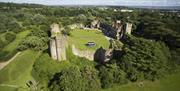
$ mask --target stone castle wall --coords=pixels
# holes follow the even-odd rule
[[[82,51],[84,50],[80,50],[73,45],[72,46],[72,50],[73,54],[80,57],[84,57],[92,61],[94,60],[94,57],[95,51],[90,51],[86,50]]]
[[[126,32],[127,34],[131,34],[132,30],[132,24],[130,23],[126,23]]]
[[[58,61],[65,60],[66,60],[66,51],[67,41],[67,37],[61,34],[59,27],[59,25],[58,24],[54,24],[52,25],[51,26],[51,34],[50,47],[51,57],[55,60],[60,60]]]
[[[56,47],[56,43],[55,39],[50,39],[50,52],[52,59],[57,60],[57,54]]]

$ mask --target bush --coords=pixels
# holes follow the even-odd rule
[[[16,50],[14,50],[10,52],[4,51],[0,52],[0,62],[8,61],[10,59],[19,51]]]
[[[90,66],[85,66],[87,67],[84,67],[81,71],[82,76],[84,80],[83,82],[85,85],[85,91],[99,91],[101,89],[101,85],[100,80],[98,76],[98,72],[94,67]]]
[[[46,43],[46,42],[43,41],[47,39],[42,38],[44,37],[40,38],[36,36],[29,36],[23,40],[18,47],[19,50],[26,50],[28,48],[36,50],[43,50],[47,48],[48,47]]]
[[[111,87],[115,84],[123,84],[127,83],[126,74],[123,70],[119,69],[118,66],[117,66],[114,64],[106,64],[105,66],[101,66],[99,69],[100,74],[99,72],[99,74],[101,79],[101,84],[102,88],[107,88]]]
[[[69,27],[65,27],[65,29],[61,31],[63,33],[61,34],[68,35],[69,37],[71,29]]]
[[[12,21],[8,23],[8,27],[9,31],[12,31],[16,33],[20,32],[22,27],[20,25],[17,21]]]
[[[73,66],[69,68],[62,71],[63,72],[57,73],[56,73],[50,83],[50,90],[53,91],[85,91],[85,84],[83,82],[80,70],[77,66]]]
[[[48,40],[48,35],[45,31],[41,30],[37,30],[39,29],[35,30],[31,31],[31,32],[26,38],[21,41],[18,47],[18,50],[25,50],[29,48],[29,49],[38,50],[44,50],[48,48],[48,44],[46,43],[50,40]]]
[[[9,42],[11,42],[15,40],[16,36],[15,34],[8,32],[5,34],[5,39]]]
[[[0,50],[5,46],[4,42],[0,39]]]

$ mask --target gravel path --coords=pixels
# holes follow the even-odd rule
[[[21,52],[17,52],[19,53],[15,53],[17,54],[15,55],[9,60],[5,62],[0,63],[0,71],[2,69],[15,59]]]

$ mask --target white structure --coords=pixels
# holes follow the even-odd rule
[[[121,12],[133,12],[133,10],[125,9],[121,9]]]

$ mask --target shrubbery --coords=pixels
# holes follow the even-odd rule
[[[38,50],[43,50],[48,48],[48,43],[47,45],[48,39],[48,35],[45,31],[41,30],[37,30],[39,29],[31,31],[31,33],[24,39],[22,41],[19,45],[18,48],[18,50],[25,50],[29,48],[31,49]]]
[[[8,32],[5,34],[5,39],[9,42],[11,42],[15,40],[16,39],[16,35],[12,33]]]
[[[122,70],[115,64],[106,64],[105,66],[101,66],[99,69],[99,73],[100,71],[99,75],[101,80],[101,84],[102,88],[106,88],[111,87],[115,84],[122,85],[120,84],[125,84],[129,81],[126,79],[126,73]]]

